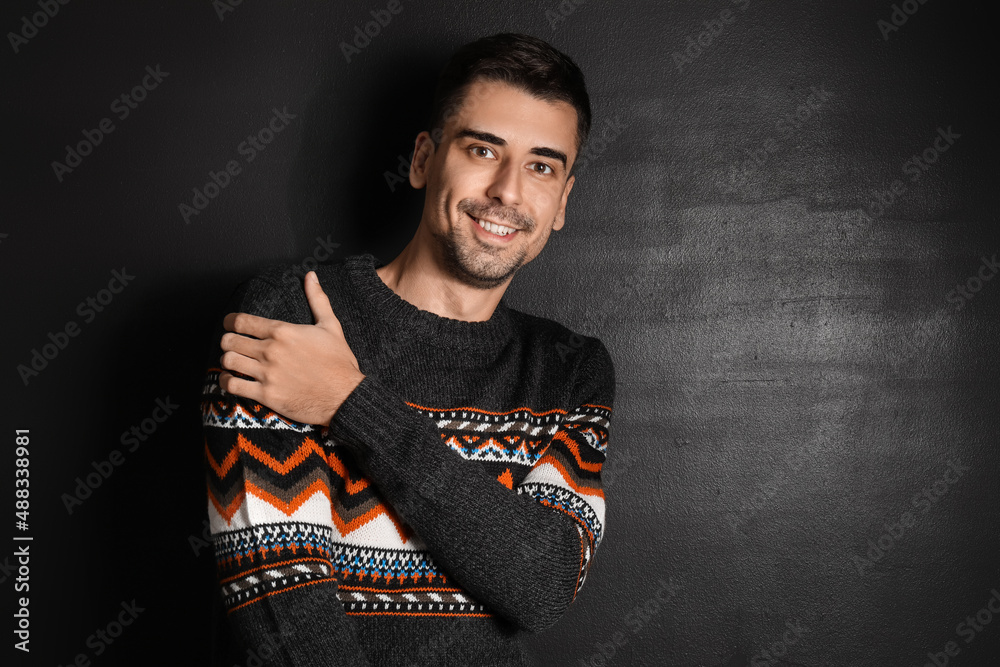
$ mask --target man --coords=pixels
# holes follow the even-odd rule
[[[318,665],[527,665],[518,634],[550,627],[576,597],[603,532],[604,506],[601,478],[615,387],[613,363],[600,339],[582,336],[553,321],[509,309],[501,297],[518,269],[539,255],[552,230],[561,230],[574,177],[570,172],[590,128],[590,108],[582,74],[572,61],[539,38],[503,33],[464,46],[449,60],[436,89],[432,128],[417,135],[409,183],[427,191],[420,225],[404,251],[388,265],[362,254],[307,274],[304,289],[281,279],[280,267],[241,285],[225,323],[220,362],[207,376],[203,400],[210,518],[224,609],[217,630],[220,664]]]

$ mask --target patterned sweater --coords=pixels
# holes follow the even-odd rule
[[[367,253],[316,270],[365,377],[346,399],[327,428],[294,422],[255,402],[222,391],[218,384],[221,324],[216,332],[202,398],[209,515],[221,594],[217,602],[214,665],[262,664],[328,667],[335,665],[528,665],[518,634],[551,627],[576,597],[604,531],[605,505],[601,479],[615,389],[613,362],[600,339],[578,335],[556,322],[510,309],[502,298],[489,321],[465,322],[421,310],[396,295],[374,271],[383,263]],[[225,312],[244,312],[300,324],[314,323],[301,282],[278,266],[239,286]]]

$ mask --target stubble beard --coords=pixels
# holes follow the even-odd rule
[[[441,264],[451,276],[465,284],[478,289],[492,289],[508,281],[526,261],[527,249],[519,243],[518,248],[491,245],[479,239],[473,229],[470,234],[464,234],[453,226],[447,233],[433,232],[435,237],[439,242]],[[487,209],[480,208],[463,200],[459,205],[460,215],[464,218],[467,212],[473,214],[482,211],[483,217],[490,217]],[[534,227],[533,221],[522,215],[517,221],[518,226],[522,228],[518,233],[529,233]]]

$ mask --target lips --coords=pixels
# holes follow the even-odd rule
[[[479,219],[468,213],[467,214],[476,226],[493,238],[507,240],[514,236],[519,230],[518,229],[490,221],[486,219]],[[499,227],[503,227],[512,230],[504,234],[498,234],[484,227],[479,222],[480,220],[484,223],[495,225]]]

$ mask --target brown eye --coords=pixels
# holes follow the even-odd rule
[[[535,163],[536,168],[536,172],[545,175],[553,173],[553,169],[550,165],[543,163]],[[537,169],[537,167],[542,167],[542,170]]]

